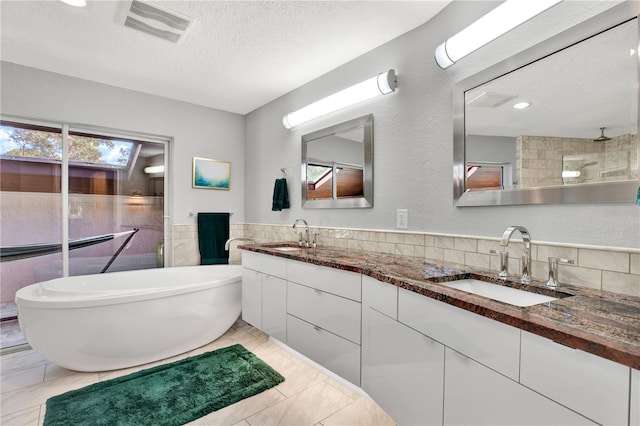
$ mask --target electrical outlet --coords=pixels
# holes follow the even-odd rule
[[[397,221],[397,225],[396,223],[397,228],[406,229],[408,226],[408,210],[406,209],[399,209],[397,211],[397,215],[396,219]]]

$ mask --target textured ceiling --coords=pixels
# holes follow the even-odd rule
[[[424,23],[446,6],[450,1],[156,1],[152,2],[192,18],[196,21],[180,42],[176,44],[124,27],[123,22],[131,1],[89,1],[85,8],[74,8],[57,1],[21,1],[1,0],[0,4],[1,32],[1,60],[63,74],[233,112],[245,114],[392,39]]]

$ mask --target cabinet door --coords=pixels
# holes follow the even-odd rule
[[[500,374],[446,347],[445,359],[444,425],[592,425],[596,424],[568,409]]]
[[[363,388],[399,425],[441,425],[443,410],[444,346],[367,306],[365,316],[367,335],[364,339],[363,356],[367,363],[363,365],[362,378]]]
[[[629,409],[629,376],[630,368],[609,360],[578,350],[561,345],[549,339],[523,331],[521,347],[521,372],[520,383],[602,424],[627,424]]]
[[[262,273],[247,268],[243,268],[242,275],[242,319],[257,328],[262,329]]]
[[[263,275],[262,280],[262,330],[279,341],[286,343],[286,280],[268,275]]]
[[[631,372],[631,392],[630,423],[631,426],[640,426],[640,370],[632,369]]]

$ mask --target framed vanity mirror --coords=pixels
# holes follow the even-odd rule
[[[459,206],[625,202],[634,202],[640,182],[638,172],[638,90],[639,2],[625,2],[581,24],[457,84],[454,90],[454,148],[453,180],[454,205]]]
[[[302,188],[302,208],[373,208],[373,114],[361,117],[302,136],[301,176]]]

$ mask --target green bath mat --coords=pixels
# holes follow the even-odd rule
[[[54,425],[182,425],[231,404],[264,391],[284,381],[282,376],[241,345],[237,344],[232,346],[171,363],[154,367],[111,380],[97,383],[50,398],[46,402],[45,426]]]

